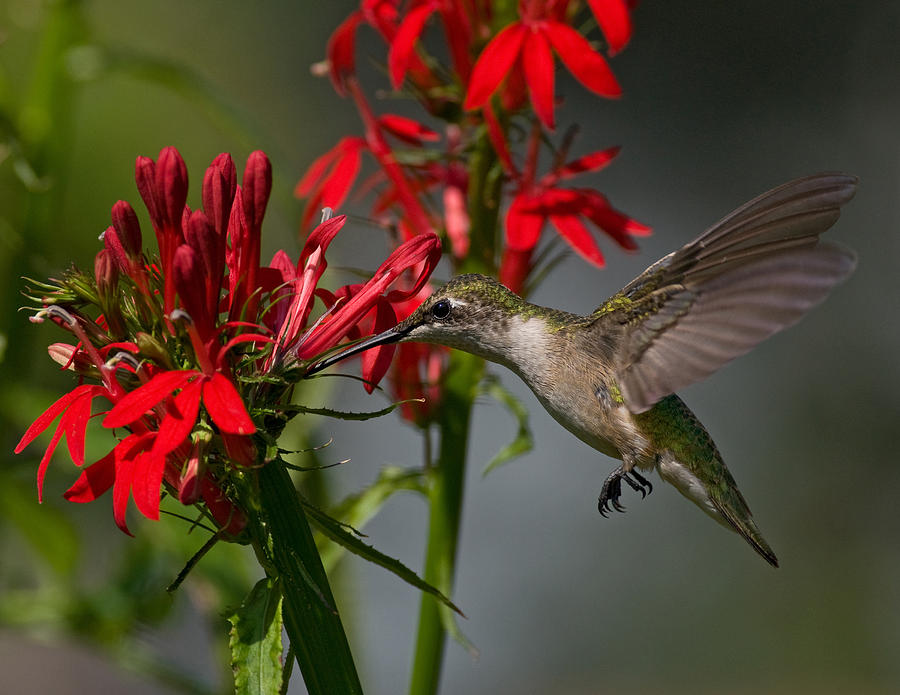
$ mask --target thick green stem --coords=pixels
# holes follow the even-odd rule
[[[289,474],[281,462],[275,460],[258,470],[259,494],[259,509],[255,524],[255,541],[258,554],[266,559],[269,573],[277,575],[282,587],[284,624],[305,683],[310,695],[357,694],[362,690],[350,649],[333,596],[302,506]]]
[[[462,505],[471,410],[483,372],[484,361],[466,353],[453,352],[445,379],[441,415],[438,423],[441,438],[437,465],[430,469],[428,481],[428,499],[430,507],[429,532],[424,575],[424,579],[446,595],[452,595],[456,553]],[[437,693],[446,636],[441,612],[447,609],[430,596],[422,594],[415,657],[409,693],[416,695]]]

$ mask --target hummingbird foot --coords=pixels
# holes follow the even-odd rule
[[[598,510],[602,516],[606,517],[608,512],[614,511],[625,512],[625,507],[619,502],[622,492],[621,484],[623,480],[634,490],[641,493],[642,499],[652,492],[653,486],[648,480],[635,470],[626,471],[623,464],[609,475],[604,482],[598,502]]]

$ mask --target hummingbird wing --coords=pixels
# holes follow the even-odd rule
[[[620,333],[615,359],[616,378],[626,404],[635,413],[645,412],[663,397],[704,378],[771,335],[797,322],[807,311],[824,299],[832,287],[848,276],[856,265],[855,253],[838,245],[819,241],[819,235],[832,226],[840,216],[840,208],[854,196],[857,178],[842,174],[819,174],[789,182],[750,201],[705,231],[700,237],[655,263],[594,312],[596,329],[606,335]]]

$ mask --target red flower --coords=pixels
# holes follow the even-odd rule
[[[542,2],[522,0],[519,7],[520,19],[501,30],[483,50],[473,69],[464,105],[469,110],[483,107],[505,79],[515,72],[521,73],[528,88],[535,113],[548,128],[554,128],[554,52],[583,85],[600,96],[614,98],[621,95],[621,89],[605,59],[593,49],[584,37],[562,21],[567,3]],[[630,25],[625,0],[593,0],[589,4],[607,39],[611,55],[621,49],[630,37]]]
[[[439,138],[434,131],[411,119],[389,114],[378,117],[373,113],[355,78],[348,78],[345,84],[356,103],[364,122],[365,138],[345,137],[332,149],[315,160],[295,188],[295,195],[308,198],[301,225],[305,228],[322,207],[337,208],[344,201],[360,170],[362,151],[368,151],[375,158],[381,172],[391,185],[404,222],[416,233],[432,232],[433,227],[430,217],[415,194],[415,186],[397,160],[395,153],[386,138],[387,133],[409,143],[419,144]]]
[[[584,188],[560,188],[557,183],[581,173],[597,171],[606,167],[619,152],[617,147],[591,153],[564,164],[559,164],[551,171],[535,181],[534,177],[539,129],[532,133],[531,147],[525,171],[520,172],[514,168],[511,174],[517,181],[517,191],[507,212],[505,223],[506,243],[500,274],[501,281],[515,291],[521,291],[524,279],[530,270],[530,259],[545,224],[548,220],[570,246],[586,260],[598,266],[604,265],[603,255],[582,219],[586,218],[603,231],[625,250],[635,250],[637,246],[632,237],[649,235],[650,228],[614,209],[603,195],[592,189]],[[514,166],[507,153],[500,158],[509,166]],[[505,147],[503,143],[495,141],[495,146]]]
[[[276,333],[276,347],[267,363],[267,369],[285,360],[287,355],[311,361],[322,352],[333,347],[356,330],[357,325],[374,310],[375,332],[396,324],[397,318],[392,305],[404,301],[421,290],[440,258],[440,240],[432,233],[414,236],[396,249],[365,284],[344,286],[334,294],[315,287],[326,266],[324,253],[328,245],[347,220],[343,215],[323,222],[310,235],[295,269],[284,257],[275,258],[272,264],[280,270],[285,287],[290,287],[290,304],[281,310],[273,329]],[[386,372],[395,346],[385,346],[369,351],[363,358],[363,376],[367,381],[366,388],[371,391]],[[310,328],[306,328],[315,294],[322,297],[331,309]],[[413,279],[407,288],[389,290],[391,286],[409,271]]]

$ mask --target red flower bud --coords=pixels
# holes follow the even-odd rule
[[[119,241],[126,255],[133,260],[140,259],[142,251],[142,237],[139,222],[135,212],[128,202],[120,200],[113,207],[111,213],[112,221]]]
[[[216,157],[205,173],[202,188],[202,198],[204,210],[216,232],[224,237],[226,233],[231,209],[237,186],[237,174],[235,165],[229,153],[222,153]]]
[[[243,206],[247,224],[253,234],[258,235],[272,187],[272,168],[267,156],[261,151],[256,150],[250,154],[247,161],[242,182],[243,200]]]
[[[119,266],[113,253],[105,248],[96,253],[94,269],[98,290],[102,296],[108,297],[114,293],[117,286],[119,275]]]
[[[166,225],[173,228],[179,228],[187,198],[188,178],[186,166],[178,151],[173,146],[163,148],[160,152],[155,171],[155,187],[158,211]]]

